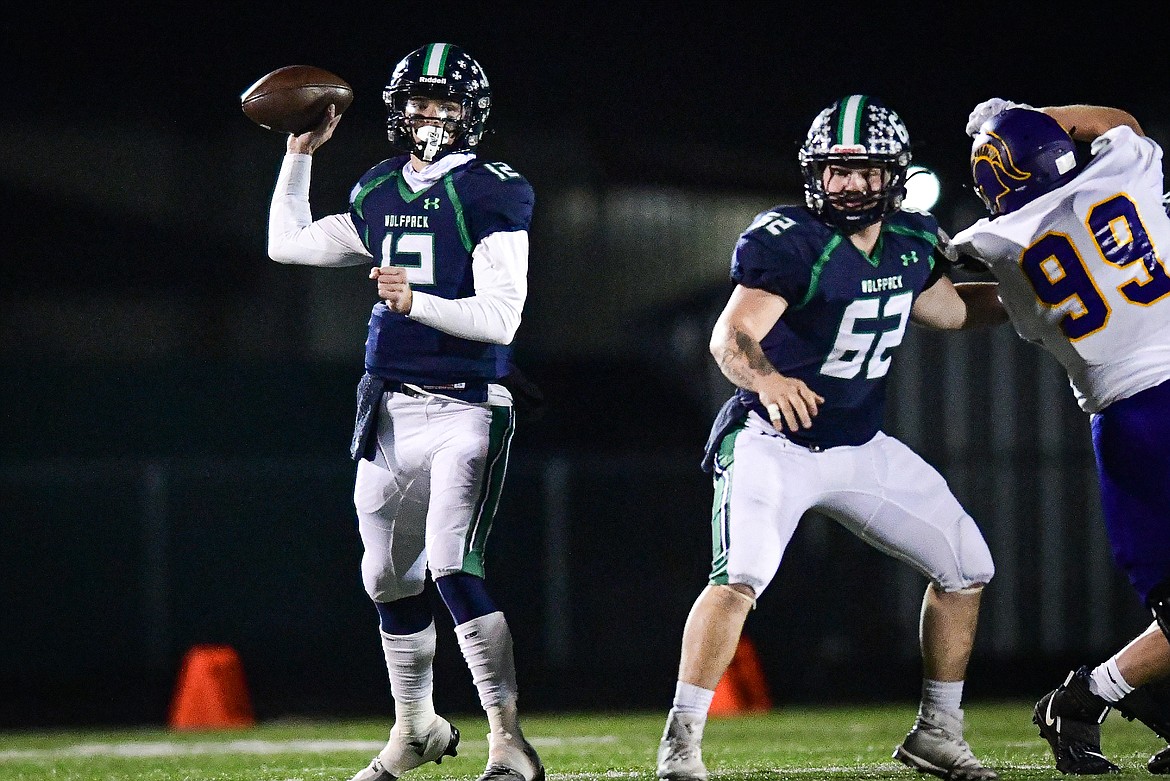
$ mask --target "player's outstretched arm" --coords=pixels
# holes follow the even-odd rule
[[[922,293],[915,302],[911,311],[911,318],[915,322],[926,327],[941,330],[952,330],[992,326],[1008,321],[1008,316],[998,296],[998,284],[994,282],[967,282],[955,284],[948,277],[941,277],[936,283]]]
[[[1075,141],[1091,142],[1109,130],[1123,125],[1130,127],[1136,134],[1144,136],[1144,131],[1134,116],[1125,110],[1113,107],[1085,104],[1071,104],[1067,105],[1043,107],[1039,109],[1057,121]]]

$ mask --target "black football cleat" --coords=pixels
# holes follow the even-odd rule
[[[1099,775],[1119,772],[1119,768],[1102,753],[1100,745],[1100,725],[1110,711],[1110,704],[1090,691],[1088,684],[1090,670],[1086,665],[1068,674],[1064,683],[1044,696],[1034,707],[1033,722],[1039,729],[1040,735],[1049,743],[1055,758],[1057,769],[1066,774],[1085,775]]]
[[[1162,679],[1139,686],[1115,704],[1114,709],[1127,720],[1141,722],[1170,744],[1170,679]],[[1170,774],[1170,745],[1152,756],[1147,763],[1148,771],[1155,774]]]
[[[1147,768],[1150,773],[1155,774],[1170,774],[1170,745],[1153,755],[1147,762]]]

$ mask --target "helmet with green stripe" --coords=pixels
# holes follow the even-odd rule
[[[413,153],[426,162],[432,162],[449,153],[474,151],[482,137],[491,106],[491,90],[485,73],[479,63],[460,47],[446,43],[431,43],[416,49],[397,63],[383,92],[383,99],[387,109],[387,130],[390,143],[400,150]],[[429,122],[407,110],[411,98],[427,98],[459,103],[463,108],[460,117],[442,120],[442,135],[418,134],[419,127]]]
[[[911,156],[908,130],[899,116],[875,97],[857,94],[842,98],[820,112],[811,125],[799,153],[807,206],[824,220],[849,232],[859,230],[882,219],[899,208],[905,195],[905,183]],[[823,175],[826,166],[830,165],[880,167],[885,171],[882,187],[868,193],[864,201],[845,203],[843,199],[828,194],[825,189]]]

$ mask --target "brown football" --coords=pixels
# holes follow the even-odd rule
[[[334,104],[339,115],[352,103],[353,93],[351,86],[337,75],[318,67],[307,65],[290,65],[273,71],[262,77],[244,91],[240,97],[243,113],[260,126],[277,132],[297,134],[306,132],[319,124],[328,106]]]

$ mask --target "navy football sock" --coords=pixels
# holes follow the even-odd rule
[[[380,627],[383,632],[390,635],[411,635],[426,629],[433,620],[433,614],[424,593],[386,603],[374,602],[380,618]]]
[[[456,625],[462,624],[498,610],[487,591],[482,578],[465,573],[456,573],[440,577],[434,581],[442,598],[453,618]]]

